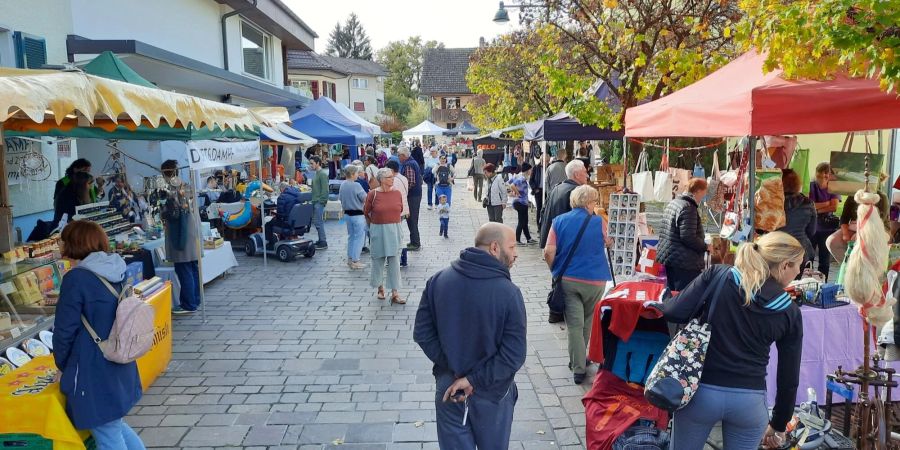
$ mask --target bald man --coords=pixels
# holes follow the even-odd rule
[[[509,270],[517,258],[515,234],[513,228],[494,222],[483,225],[477,232],[474,246],[460,251],[460,257],[428,280],[416,315],[414,339],[434,364],[433,371],[436,381],[436,414],[439,448],[493,450],[508,449],[514,408],[518,396],[514,376],[524,363],[526,355],[526,316],[523,297],[518,287],[512,283]]]

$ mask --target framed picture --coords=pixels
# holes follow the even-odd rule
[[[832,152],[830,160],[834,178],[829,184],[829,192],[845,195],[852,195],[865,187],[865,180],[866,154],[862,153],[842,152]],[[884,162],[884,154],[868,154],[870,173],[869,180],[870,186],[877,187]]]

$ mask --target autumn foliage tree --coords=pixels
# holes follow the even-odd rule
[[[746,16],[740,27],[740,39],[748,46],[767,52],[766,69],[781,67],[786,76],[817,79],[826,78],[838,71],[845,71],[854,76],[863,76],[879,79],[883,89],[896,92],[900,84],[900,0],[802,0],[786,2],[781,0],[740,0],[740,5]]]

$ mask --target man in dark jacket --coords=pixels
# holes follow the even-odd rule
[[[498,223],[489,223],[482,226],[477,233],[474,246],[461,251],[460,257],[428,280],[417,312],[413,338],[434,364],[433,370],[437,388],[435,397],[437,430],[440,449],[507,449],[509,444],[514,407],[519,395],[513,377],[525,362],[527,323],[523,297],[519,288],[511,282],[509,269],[517,259],[514,229]]]
[[[543,217],[541,221],[541,225],[540,247],[544,248],[546,244],[549,233],[550,227],[554,218],[571,210],[571,206],[569,200],[571,192],[577,187],[587,183],[588,179],[587,172],[583,163],[579,160],[574,160],[565,166],[565,172],[567,179],[554,188],[547,190],[550,192],[543,213]]]
[[[700,202],[707,193],[707,181],[701,178],[692,178],[688,184],[688,191],[680,195],[666,206],[657,250],[656,261],[665,266],[668,288],[675,291],[681,291],[702,272],[705,267],[705,261],[704,256],[708,248],[698,208]]]
[[[410,235],[410,241],[405,248],[411,251],[418,251],[421,247],[421,243],[418,225],[419,213],[423,192],[422,166],[414,159],[410,157],[409,149],[405,148],[400,148],[397,153],[400,164],[400,173],[406,177],[409,183],[407,197],[409,208],[409,215],[406,220]]]
[[[540,230],[543,218],[542,216],[544,200],[544,164],[550,165],[550,158],[549,154],[544,154],[543,161],[539,162],[534,166],[529,181],[529,185],[536,202],[536,223],[539,231]]]

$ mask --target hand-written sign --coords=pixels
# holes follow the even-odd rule
[[[189,165],[192,170],[199,170],[237,164],[249,161],[260,160],[260,154],[259,141],[223,142],[208,140],[201,140],[199,141],[190,141],[187,143],[189,154]]]
[[[41,143],[22,139],[13,138],[5,139],[6,152],[5,153],[8,184],[12,185],[21,183],[25,181],[41,181],[49,179],[52,174],[52,166],[48,157],[44,155]]]

